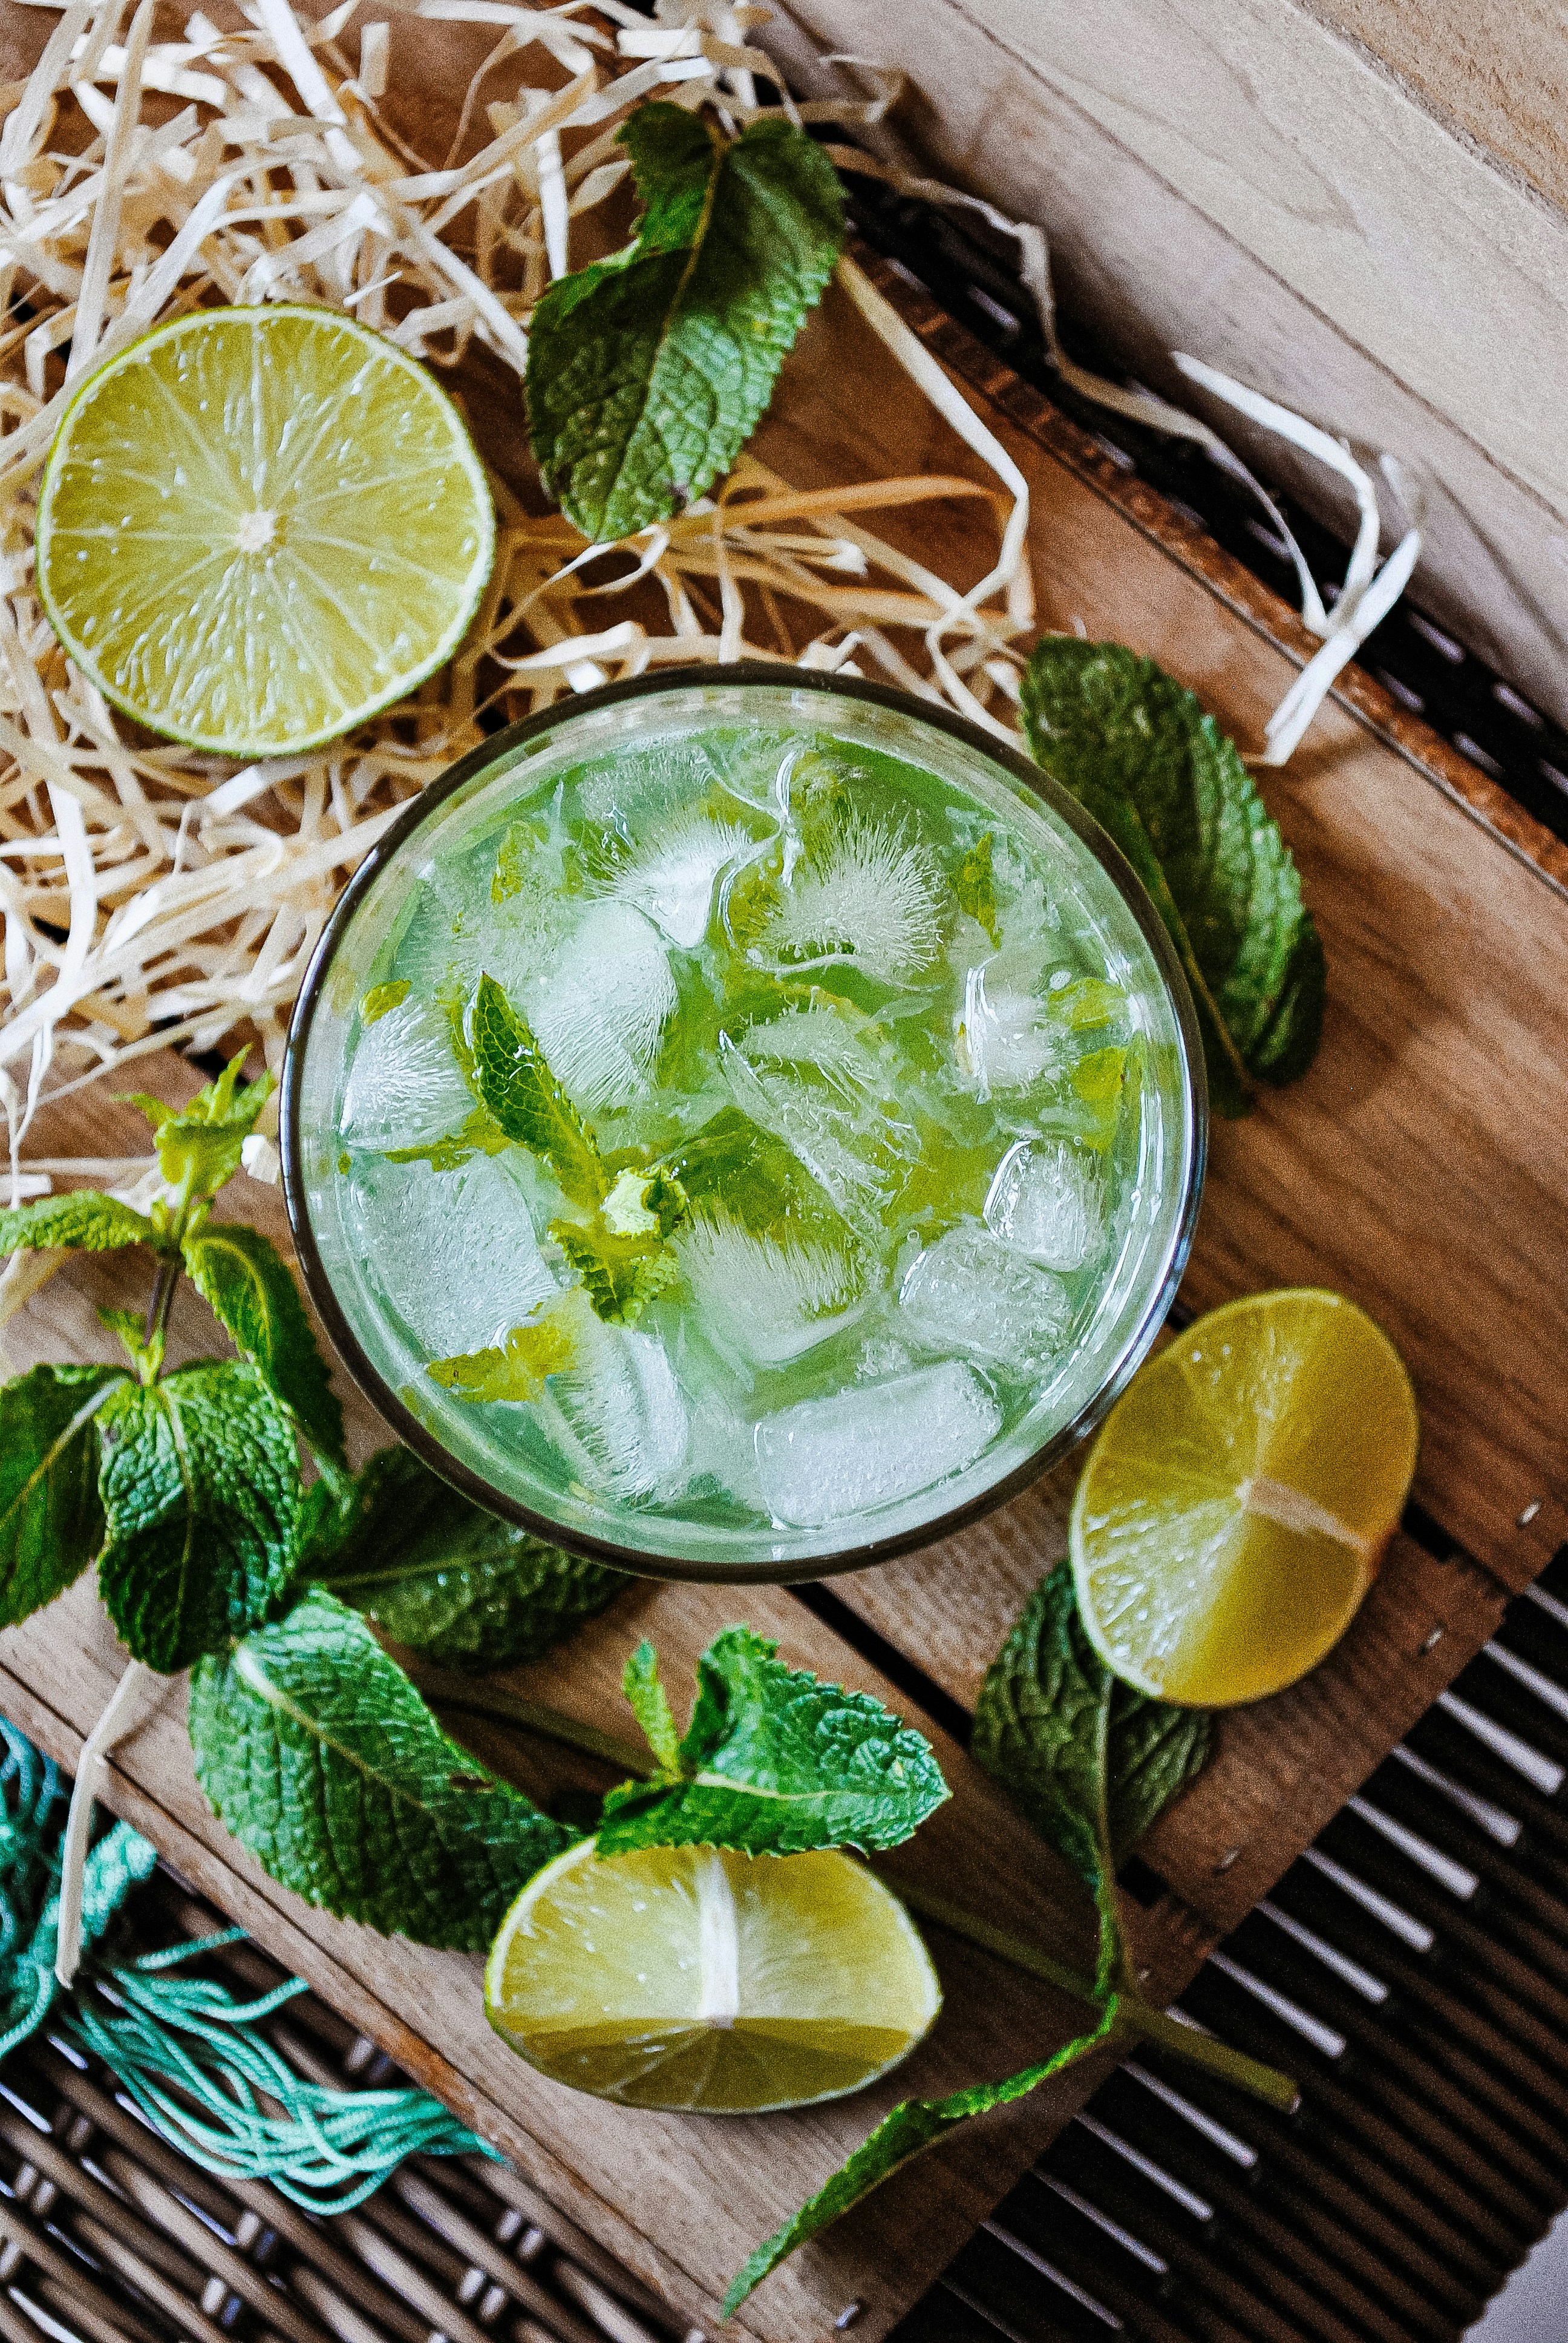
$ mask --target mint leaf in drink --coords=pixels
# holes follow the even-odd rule
[[[75,1581],[97,1554],[104,1534],[104,1511],[98,1490],[98,1442],[94,1421],[111,1391],[126,1381],[121,1370],[106,1366],[40,1365],[0,1387],[0,1626],[24,1620]]]
[[[609,1794],[598,1844],[601,1856],[658,1845],[709,1845],[753,1854],[783,1854],[849,1845],[866,1851],[900,1845],[950,1794],[929,1744],[868,1694],[827,1684],[777,1661],[777,1645],[742,1626],[722,1632],[699,1663],[699,1693],[690,1725],[677,1751],[681,1778],[662,1784],[630,1783]]]
[[[540,1305],[525,1322],[508,1332],[501,1344],[430,1363],[426,1371],[433,1381],[467,1402],[534,1402],[542,1397],[548,1375],[570,1369],[579,1355],[580,1332],[573,1319],[588,1307],[588,1298],[578,1288]]]
[[[124,1383],[107,1397],[99,1413],[100,1488],[107,1533],[99,1562],[99,1587],[116,1631],[136,1658],[163,1673],[175,1673],[256,1624],[283,1584],[292,1564],[300,1483],[293,1423],[255,1368],[237,1361],[186,1367],[150,1386]]]
[[[0,1253],[49,1248],[105,1252],[140,1243],[157,1246],[161,1234],[151,1220],[112,1197],[89,1189],[48,1197],[0,1213]]]
[[[673,1250],[656,1237],[617,1235],[606,1228],[601,1219],[589,1225],[557,1220],[548,1230],[578,1276],[598,1316],[605,1322],[631,1325],[648,1306],[678,1275],[678,1263]]]
[[[525,1881],[576,1836],[483,1767],[444,1734],[419,1695],[357,1612],[323,1589],[312,1589],[284,1619],[257,1629],[231,1650],[204,1658],[192,1678],[189,1725],[197,1779],[222,1822],[280,1883],[327,1911],[433,1946],[474,1950],[485,1947]]]
[[[660,1677],[657,1652],[646,1638],[628,1657],[621,1678],[624,1694],[664,1775],[677,1782],[682,1777],[680,1741]]]
[[[583,534],[600,542],[619,538],[671,515],[684,497],[701,495],[734,459],[768,405],[782,361],[829,279],[843,237],[842,197],[833,166],[806,132],[779,121],[755,123],[733,144],[684,108],[659,101],[639,106],[620,131],[645,211],[630,250],[556,281],[536,307],[530,327],[527,397],[532,446],[549,491]]]
[[[1227,1115],[1245,1112],[1251,1082],[1284,1084],[1307,1070],[1321,1038],[1325,979],[1322,950],[1291,855],[1235,749],[1192,696],[1154,664],[1121,646],[1052,637],[1036,647],[1022,681],[1022,709],[1031,753],[1110,833],[1139,872],[1175,942],[1194,993],[1215,1106]]]
[[[913,2158],[945,2139],[956,2126],[1020,2098],[1109,2041],[1118,2022],[1118,2004],[1112,1996],[1094,2030],[1075,2037],[1047,2058],[1000,2081],[970,2087],[935,2101],[910,2100],[898,2104],[816,2195],[751,2255],[729,2288],[722,2308],[723,2318],[731,2318],[759,2282],[793,2250],[830,2225]]]
[[[448,1172],[461,1167],[477,1154],[498,1155],[513,1143],[482,1106],[477,1106],[456,1131],[430,1142],[404,1149],[387,1151],[387,1161],[397,1163],[427,1161],[436,1172]]]
[[[476,996],[472,1023],[473,1079],[483,1105],[507,1139],[528,1147],[551,1169],[567,1197],[580,1207],[598,1208],[610,1184],[594,1136],[554,1076],[531,1030],[512,1007],[499,983],[483,974]]]
[[[1209,1714],[1161,1703],[1121,1683],[1101,1662],[1079,1621],[1070,1565],[1063,1562],[1041,1582],[988,1673],[977,1704],[971,1749],[977,1760],[1011,1792],[1029,1818],[1095,1892],[1102,1865],[1102,1844],[1112,1871],[1168,1805],[1201,1771],[1210,1751],[1212,1728]]]
[[[177,1110],[145,1092],[129,1097],[153,1126],[160,1167],[165,1181],[189,1202],[214,1196],[239,1169],[242,1147],[276,1084],[270,1071],[247,1085],[239,1081],[246,1052],[242,1050],[216,1080],[205,1086],[185,1108]]]
[[[264,1233],[243,1224],[208,1222],[184,1243],[184,1261],[191,1279],[243,1354],[255,1365],[276,1398],[290,1411],[318,1458],[341,1472],[347,1472],[342,1411],[290,1270]]]
[[[457,1670],[479,1672],[542,1656],[630,1584],[624,1573],[552,1545],[483,1510],[447,1484],[406,1448],[379,1451],[357,1476],[344,1504],[330,1507],[319,1526],[308,1523],[297,1576],[322,1584],[398,1643]]]
[[[994,947],[1000,947],[1000,938],[992,864],[993,838],[989,831],[965,857],[953,876],[952,886],[960,909],[980,925]]]

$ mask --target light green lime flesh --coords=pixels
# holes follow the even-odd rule
[[[344,1053],[319,1162],[324,1211],[342,1232],[343,1286],[412,1408],[471,1467],[573,1528],[661,1549],[762,1554],[839,1545],[947,1511],[1026,1432],[1044,1437],[1082,1403],[1074,1363],[1116,1291],[1121,1310],[1153,1192],[1174,1177],[1171,1066],[1179,1062],[1168,996],[1137,933],[1114,950],[1074,889],[1072,854],[1041,836],[1043,821],[909,759],[819,729],[709,724],[608,749],[574,764],[518,762],[480,820],[450,819],[381,895],[398,907],[363,960],[346,949],[332,977]],[[675,1173],[690,1204],[672,1240],[678,1274],[628,1329],[568,1311],[574,1353],[536,1400],[466,1402],[428,1375],[430,1363],[501,1344],[575,1282],[550,1224],[584,1217],[535,1153],[489,1139],[459,1062],[481,972],[500,982],[608,1158]]]
[[[383,337],[333,311],[281,305],[194,313],[154,331],[91,376],[66,413],[47,463],[37,522],[37,574],[45,608],[66,650],[114,702],[154,729],[203,749],[243,756],[285,755],[334,739],[402,696],[453,653],[469,624],[491,568],[495,521],[484,475],[456,408],[425,369]]]

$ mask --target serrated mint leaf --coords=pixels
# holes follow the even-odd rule
[[[242,1634],[261,1617],[288,1575],[301,1488],[293,1423],[255,1369],[240,1361],[186,1367],[150,1387],[125,1383],[106,1400],[98,1416],[100,1488],[107,1531],[99,1563],[99,1588],[116,1630],[136,1658],[164,1673],[176,1672]]]
[[[98,1491],[98,1441],[94,1420],[111,1390],[126,1381],[122,1370],[106,1366],[40,1365],[0,1387],[0,1626],[19,1623],[69,1585],[94,1559],[104,1538],[104,1513]]]
[[[550,1168],[569,1201],[589,1209],[598,1206],[610,1185],[594,1136],[554,1076],[529,1027],[512,1007],[500,985],[486,974],[480,978],[472,1017],[473,1078],[485,1109],[508,1139],[526,1146]]]
[[[680,1742],[660,1677],[657,1654],[652,1644],[645,1639],[627,1660],[622,1680],[623,1693],[663,1774],[675,1780],[681,1775]]]
[[[1212,1727],[1209,1714],[1161,1703],[1120,1682],[1105,1666],[1084,1633],[1078,1614],[1070,1565],[1063,1562],[1041,1582],[988,1673],[977,1705],[971,1750],[978,1761],[1010,1791],[1030,1819],[1094,1890],[1101,1865],[1097,1847],[1103,1835],[1113,1870],[1168,1805],[1201,1771],[1210,1750]]]
[[[1052,637],[1037,646],[1022,680],[1022,710],[1031,753],[1111,835],[1142,879],[1181,954],[1197,1005],[1214,1103],[1225,1114],[1244,1112],[1251,1081],[1284,1084],[1306,1071],[1321,1038],[1325,978],[1321,941],[1302,900],[1294,863],[1235,749],[1187,691],[1157,666],[1120,646]]]
[[[0,1213],[0,1255],[21,1250],[52,1248],[95,1251],[116,1249],[138,1243],[159,1244],[159,1232],[149,1219],[110,1196],[90,1190],[80,1190],[72,1193],[50,1196]]]
[[[777,1661],[775,1644],[742,1626],[720,1634],[699,1663],[699,1698],[678,1755],[683,1778],[668,1784],[627,1784],[608,1797],[598,1850],[604,1856],[657,1845],[709,1845],[753,1854],[785,1854],[848,1845],[868,1851],[899,1845],[950,1794],[928,1743],[867,1694],[823,1683]]]
[[[196,1286],[242,1353],[252,1362],[274,1393],[290,1410],[317,1456],[346,1472],[342,1412],[290,1270],[265,1235],[246,1225],[208,1222],[184,1244],[185,1265]]]
[[[177,1110],[145,1093],[132,1093],[128,1101],[136,1105],[155,1128],[155,1142],[164,1180],[188,1202],[213,1196],[239,1170],[242,1146],[276,1084],[270,1071],[246,1086],[239,1080],[246,1052],[242,1051],[216,1081],[206,1085],[185,1108]]]
[[[359,1614],[323,1589],[312,1589],[283,1620],[258,1629],[230,1652],[205,1658],[191,1679],[190,1731],[197,1779],[222,1822],[280,1883],[328,1912],[434,1946],[473,1950],[486,1946],[523,1884],[575,1838],[451,1741]]]
[[[657,1237],[615,1235],[599,1222],[589,1225],[557,1220],[548,1230],[580,1280],[597,1315],[605,1322],[631,1325],[639,1317],[646,1306],[672,1282],[679,1271],[675,1252]]]
[[[467,1402],[535,1402],[543,1395],[547,1376],[569,1369],[578,1357],[581,1331],[577,1313],[588,1314],[588,1302],[585,1292],[574,1287],[538,1307],[526,1322],[509,1331],[500,1344],[429,1363],[427,1372],[432,1380]]]
[[[685,498],[701,494],[729,468],[767,407],[782,361],[829,281],[843,239],[842,196],[831,164],[807,133],[778,120],[753,124],[733,145],[685,108],[654,101],[633,112],[621,132],[645,211],[631,251],[556,281],[538,302],[530,325],[527,395],[531,442],[548,489],[583,534],[600,542],[618,538],[668,517]]]
[[[1116,2024],[1119,2007],[1112,1996],[1097,2027],[1070,2041],[1050,2057],[998,2082],[971,2087],[934,2101],[910,2100],[897,2105],[821,2189],[749,2258],[727,2291],[722,2316],[730,2318],[759,2282],[792,2251],[828,2227],[916,2157],[946,2138],[956,2126],[1023,2097],[1107,2042]]]
[[[978,923],[996,948],[1000,940],[992,863],[993,839],[988,832],[962,860],[953,877],[952,886],[960,909]]]
[[[315,1523],[316,1507],[303,1532],[299,1577],[313,1577],[398,1643],[458,1670],[479,1671],[540,1657],[601,1610],[630,1582],[624,1573],[556,1547],[485,1511],[446,1483],[407,1448],[389,1448],[370,1458],[341,1506],[317,1500],[331,1524],[325,1534]]]

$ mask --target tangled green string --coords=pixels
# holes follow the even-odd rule
[[[120,1965],[85,1961],[78,1986],[64,1994],[55,1979],[60,1835],[66,1800],[57,1770],[7,1719],[0,1721],[0,2062],[51,2015],[64,2037],[102,2059],[150,2124],[184,2154],[216,2177],[268,2180],[294,2202],[315,2213],[342,2213],[361,2203],[407,2155],[492,2152],[433,2097],[418,2089],[344,2091],[302,2079],[261,2029],[264,2022],[307,1986],[297,1977],[251,2001],[238,2002],[220,1981],[176,1974],[185,1963],[244,1938],[237,1927]],[[127,1824],[116,1823],[87,1855],[83,1891],[83,1947],[100,1946],[130,1891],[156,1867],[156,1850]]]

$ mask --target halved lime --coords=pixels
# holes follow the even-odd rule
[[[503,1922],[486,1966],[486,2008],[492,2026],[530,2063],[557,2081],[638,2107],[720,2113],[788,2108],[841,2096],[869,2083],[903,2057],[927,2032],[941,2003],[929,1953],[903,1906],[865,1867],[838,1851],[757,1857],[708,1848],[656,1848],[598,1861],[591,1840],[567,1850],[528,1884]]]
[[[157,327],[90,375],[66,410],[45,466],[36,522],[36,571],[42,603],[65,650],[113,702],[152,729],[201,749],[246,758],[297,753],[340,736],[408,692],[454,652],[474,616],[494,558],[494,514],[483,471],[456,407],[420,364],[368,327],[327,308],[282,304],[193,312]]]
[[[1141,1368],[1099,1432],[1077,1488],[1070,1522],[1070,1549],[1081,1616],[1095,1648],[1114,1673],[1141,1691],[1181,1704],[1217,1705],[1258,1699],[1295,1680],[1325,1655],[1357,1610],[1400,1517],[1416,1463],[1418,1419],[1410,1377],[1391,1340],[1366,1313],[1333,1292],[1301,1288],[1248,1296],[1201,1317]]]

